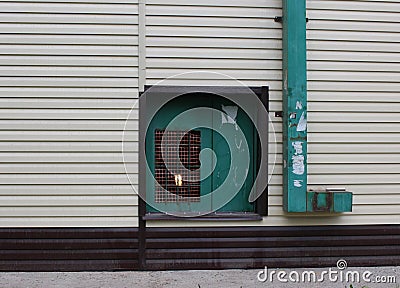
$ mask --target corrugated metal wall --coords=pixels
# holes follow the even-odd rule
[[[259,86],[264,85],[268,82],[273,93],[281,88],[281,40],[282,36],[280,24],[273,21],[274,16],[280,15],[281,0],[274,0],[270,1],[260,0],[243,1],[235,0],[205,1],[165,0],[146,0],[146,28],[147,84],[154,84],[167,77],[176,76],[167,83],[179,85],[229,85],[233,83],[225,75],[241,81],[247,85]],[[194,71],[199,72],[207,71],[219,73],[224,75],[213,74],[196,75],[180,74]]]
[[[287,225],[400,223],[400,155],[398,151],[400,126],[398,115],[400,111],[400,101],[397,95],[400,89],[400,1],[334,1],[308,0],[307,4],[310,21],[308,25],[309,131],[310,150],[309,181],[311,186],[344,187],[354,192],[354,212],[339,217],[285,216],[282,207],[282,158],[279,153],[269,195],[269,216],[260,224],[249,221],[249,225]],[[247,85],[270,85],[270,107],[272,112],[282,110],[281,103],[281,24],[273,22],[274,16],[281,16],[281,1],[254,0],[250,1],[219,1],[147,0],[147,84],[153,84],[161,79],[185,72],[202,70],[218,72],[240,80]],[[185,75],[173,77],[169,83],[184,85],[224,85],[226,77],[196,76],[196,80]],[[278,148],[281,153],[282,126],[279,118],[274,118]],[[155,222],[148,225],[210,225],[210,223],[168,223]],[[238,225],[234,223],[215,223],[211,225]]]
[[[124,121],[138,93],[138,3],[133,0],[96,0],[52,1],[10,1],[0,3],[1,16],[0,77],[1,112],[0,117],[0,226],[137,226],[137,199],[129,185],[122,163],[121,144]],[[354,213],[339,217],[285,217],[281,204],[281,159],[279,155],[270,193],[269,216],[262,222],[249,222],[249,225],[348,224],[400,223],[400,155],[398,151],[400,126],[400,101],[397,94],[400,86],[400,1],[348,1],[308,0],[309,97],[310,184],[317,186],[343,186],[355,192]],[[281,111],[281,24],[273,22],[273,17],[281,15],[281,0],[228,1],[146,0],[146,15],[146,72],[148,85],[183,72],[210,71],[221,73],[242,81],[246,85],[270,85],[271,111]],[[224,75],[204,73],[193,75],[188,74],[175,77],[167,84],[188,85],[216,85],[233,84]],[[149,225],[211,225],[205,222],[156,222]],[[281,123],[279,117],[275,121],[279,151],[281,136]],[[237,223],[218,223],[212,225],[237,225]]]
[[[44,1],[9,1],[0,3],[0,66],[0,227],[41,226],[137,226],[137,199],[126,177],[122,161],[121,145],[122,131],[126,117],[138,94],[138,9],[137,0],[101,0],[69,1],[48,0]]]
[[[398,94],[400,90],[400,1],[323,1],[307,0],[309,21],[308,28],[308,46],[309,130],[310,145],[309,150],[309,180],[311,185],[344,186],[355,193],[353,214],[332,221],[340,224],[349,222],[355,224],[382,223],[400,223],[400,158],[399,149],[400,124],[398,117],[400,110],[400,99]]]

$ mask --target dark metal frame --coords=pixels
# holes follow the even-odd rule
[[[198,91],[205,93],[210,93],[215,94],[222,93],[227,94],[232,93],[237,94],[237,87],[211,86],[145,86],[145,90],[139,94],[139,119],[146,119],[146,105],[145,98],[140,97],[151,88],[153,93],[159,97],[169,94],[177,94],[181,95]],[[147,233],[146,220],[181,220],[183,219],[161,213],[146,213],[146,201],[139,196],[139,216],[138,239],[138,266],[140,270],[145,270],[147,266],[146,255],[148,231]],[[262,220],[262,216],[267,215],[268,207],[268,190],[267,187],[260,197],[256,201],[255,209],[257,213],[214,213],[199,217],[189,217],[184,219],[184,221],[192,220],[197,221],[207,221],[211,220],[224,221],[249,221]],[[146,159],[145,152],[145,132],[146,123],[139,120],[139,163],[145,163]],[[267,85],[260,87],[249,87],[260,99],[267,111],[269,111],[269,89]],[[139,165],[139,189],[146,191],[146,174]],[[260,162],[260,154],[258,154],[257,162]]]
[[[161,97],[164,95],[183,95],[189,93],[198,92],[214,94],[223,94],[227,95],[232,94],[238,95],[238,89],[243,89],[243,87],[225,86],[145,86],[145,90],[139,94],[140,98],[139,103],[139,119],[146,119],[146,104],[144,98],[140,97],[145,93],[149,93],[148,91],[151,87],[151,91],[149,95],[157,95],[157,97]],[[256,201],[255,209],[255,213],[210,213],[209,215],[196,217],[186,217],[185,220],[193,220],[197,221],[206,220],[215,220],[219,221],[224,220],[247,221],[262,220],[262,216],[266,216],[268,211],[268,193],[267,188],[265,190]],[[139,221],[154,220],[181,220],[183,219],[161,213],[146,213],[146,204],[139,204],[139,217],[143,218]],[[267,111],[269,111],[269,90],[268,86],[262,86],[258,87],[249,87],[260,100],[263,104]],[[139,121],[139,163],[145,163],[145,132],[146,123]],[[144,189],[146,192],[146,176],[140,164],[139,169],[139,189]],[[258,154],[257,162],[260,162],[260,154]],[[139,203],[145,201],[139,197]]]

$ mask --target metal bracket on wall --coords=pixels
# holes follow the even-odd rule
[[[333,213],[352,212],[352,200],[353,196],[352,192],[346,191],[347,190],[339,191],[331,191],[328,189],[324,190],[316,190],[318,191],[309,190],[307,193],[307,212],[316,212]]]
[[[281,16],[275,16],[274,18],[274,22],[281,23],[283,22],[283,17]],[[309,18],[306,18],[306,23],[310,22],[309,21]]]

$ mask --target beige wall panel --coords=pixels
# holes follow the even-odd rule
[[[48,1],[14,1],[0,2],[2,22],[0,26],[0,79],[0,227],[48,227],[137,226],[137,151],[138,109],[130,113],[134,121],[130,126],[132,137],[130,156],[135,189],[131,186],[125,173],[122,154],[122,140],[125,121],[138,96],[138,0],[116,0]]]
[[[271,181],[269,215],[261,222],[250,222],[243,225],[343,225],[400,223],[399,207],[400,183],[400,155],[398,150],[400,126],[398,115],[400,111],[398,94],[400,81],[399,67],[400,59],[400,1],[331,1],[307,0],[307,16],[311,20],[307,23],[309,111],[309,181],[311,187],[345,187],[354,192],[354,212],[332,217],[287,215],[282,211],[282,154],[276,156],[277,164]],[[147,5],[147,84],[154,84],[163,79],[181,73],[197,71],[221,72],[241,81],[246,85],[270,85],[270,111],[282,111],[281,74],[281,25],[274,22],[273,17],[281,15],[281,1],[218,1],[148,0]],[[167,83],[178,85],[232,85],[221,76],[206,74],[201,77],[183,73]],[[197,222],[154,222],[148,224],[152,226],[173,226],[239,225],[237,223]],[[277,152],[281,154],[282,128],[281,119],[273,117],[276,133]]]

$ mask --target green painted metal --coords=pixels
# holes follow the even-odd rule
[[[156,129],[165,129],[175,116],[183,112],[196,107],[201,104],[205,106],[211,106],[211,99],[203,95],[197,95],[188,101],[182,97],[178,97],[164,105],[157,113],[153,119],[147,119],[150,123],[147,131],[145,144],[146,148],[146,159],[154,176],[155,171],[155,155],[154,150],[155,137],[154,133]],[[211,210],[211,201],[207,198],[207,204],[204,200],[201,202],[180,202],[176,203],[170,202],[154,204],[155,196],[155,184],[151,175],[146,175],[146,201],[148,204],[146,210],[148,212],[159,212],[153,207],[161,207],[163,212],[182,212],[205,211]],[[201,120],[207,119],[212,121],[211,113],[208,115],[203,115],[204,119],[198,119],[194,118],[184,122],[175,122],[174,126],[170,127],[170,130],[186,130],[196,126],[199,122],[205,123]],[[212,149],[212,131],[205,128],[197,128],[201,133],[201,149]],[[208,177],[201,182],[201,196],[212,189],[212,178]],[[202,169],[207,170],[211,170],[212,165],[211,161],[202,161]],[[157,101],[157,99],[148,98],[148,101]],[[152,103],[147,104],[152,106]]]
[[[353,197],[352,192],[323,192],[309,191],[307,194],[307,212],[320,212],[333,213],[352,212],[352,199]]]
[[[283,0],[283,91],[283,168],[284,211],[289,212],[306,212],[307,188],[307,79],[306,56],[306,0]]]
[[[223,136],[214,130],[203,128],[197,128],[201,133],[201,150],[208,148],[213,150],[217,160],[215,164],[211,158],[201,159],[201,168],[209,172],[214,166],[214,172],[200,183],[201,197],[215,190],[223,184],[228,189],[235,191],[237,182],[242,182],[239,178],[245,176],[244,183],[237,195],[221,208],[217,210],[213,202],[219,203],[216,197],[224,199],[226,195],[214,193],[212,198],[202,198],[200,202],[188,203],[184,202],[176,203],[171,202],[167,203],[157,204],[165,212],[206,212],[210,211],[225,212],[255,212],[255,204],[248,201],[249,193],[255,179],[256,174],[257,142],[254,138],[255,128],[247,114],[238,107],[236,118],[236,122],[241,128],[246,139],[242,139],[238,132],[236,124],[222,124],[222,117],[214,117],[212,113],[208,115],[201,115],[202,119],[188,119],[188,121],[176,123],[174,127],[169,127],[175,130],[185,130],[198,126],[195,124],[209,122],[210,127],[218,127]],[[208,107],[223,111],[223,106],[236,106],[233,102],[218,96],[198,93],[179,97],[165,104],[157,113],[153,119],[147,119],[150,123],[146,136],[146,156],[150,169],[154,174],[154,130],[159,129],[165,129],[173,119],[179,114],[190,109],[198,107]],[[155,184],[151,176],[146,175],[146,199],[148,204],[146,210],[148,212],[159,212],[151,204],[155,198]],[[234,142],[232,146],[238,148],[235,159],[237,163],[233,163],[228,144],[229,139]],[[246,157],[245,153],[250,153],[251,165],[246,168],[241,159]],[[243,143],[247,142],[251,151],[245,151]],[[229,169],[235,169],[235,173],[228,179]],[[203,173],[202,169],[200,175],[207,175],[210,173]]]
[[[238,107],[236,118],[236,126],[231,124],[225,125],[221,125],[221,118],[215,119],[214,124],[218,126],[224,136],[213,130],[213,149],[218,160],[215,167],[215,172],[213,175],[213,191],[222,185],[233,191],[238,189],[236,182],[240,182],[240,177],[246,177],[242,186],[236,196],[225,205],[217,211],[220,212],[254,212],[254,203],[248,202],[249,192],[255,180],[255,169],[254,165],[250,165],[250,167],[246,167],[241,159],[246,158],[246,154],[250,152],[250,158],[254,164],[257,156],[256,149],[256,143],[253,139],[255,129],[249,117],[243,110]],[[215,109],[222,111],[223,107],[236,106],[233,102],[221,97],[214,97],[213,104]],[[233,146],[236,150],[236,163],[231,162],[229,147],[226,141],[228,138],[235,142]],[[229,169],[232,169],[236,172],[229,178],[227,178]],[[240,136],[237,125],[239,125],[243,132],[244,139]],[[249,144],[249,152],[244,149],[244,143]],[[219,195],[215,195],[217,198]],[[224,195],[219,196],[224,197]]]
[[[333,212],[333,200],[332,193],[328,192],[316,192],[312,191],[314,192],[308,192],[307,195],[307,212]]]
[[[339,212],[337,213],[344,212],[352,212],[353,197],[353,193],[351,192],[338,192],[334,193],[334,212]]]

